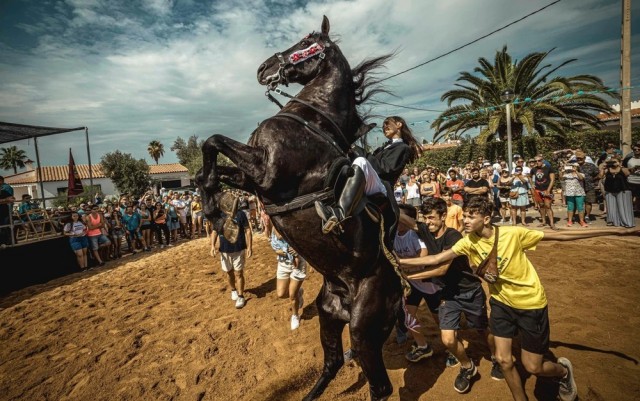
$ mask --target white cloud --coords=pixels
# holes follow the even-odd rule
[[[297,1],[218,1],[208,5],[192,0],[148,0],[141,2],[106,0],[66,0],[49,7],[39,3],[17,3],[26,7],[24,17],[11,22],[17,37],[0,41],[0,120],[40,125],[89,127],[94,162],[107,152],[122,148],[139,158],[148,158],[145,147],[152,138],[162,141],[168,149],[176,138],[196,134],[203,139],[216,132],[245,142],[259,121],[275,113],[277,108],[263,97],[264,89],[256,82],[256,70],[261,62],[278,50],[285,49],[307,33],[319,29],[324,14],[330,18],[332,37],[340,39],[340,47],[353,67],[365,58],[398,51],[384,73],[391,74],[416,66],[538,9],[544,4],[522,0],[454,0],[434,2],[372,0],[312,1],[301,7]],[[589,74],[600,75],[608,86],[618,86],[620,6],[604,0],[586,0],[579,2],[563,2],[453,54],[385,82],[400,98],[381,98],[390,103],[441,110],[447,107],[438,100],[443,92],[451,88],[460,71],[472,71],[480,56],[492,60],[496,51],[506,44],[514,58],[557,47],[547,60],[555,65],[574,56],[580,60],[561,70],[562,75]],[[374,113],[403,115],[409,121],[431,120],[438,114],[372,104]],[[63,136],[51,142],[43,159],[52,164],[64,164],[69,143]],[[418,136],[432,137],[427,123],[415,127]],[[638,76],[638,56],[634,58],[632,76]],[[19,45],[21,37],[33,41],[34,46]],[[176,161],[172,151],[160,161]]]

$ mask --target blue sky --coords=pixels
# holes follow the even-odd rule
[[[398,53],[382,73],[391,75],[410,68],[488,33],[552,2],[528,0],[401,0],[305,1],[283,0],[206,1],[186,0],[5,0],[0,2],[0,121],[59,127],[88,126],[92,161],[98,163],[102,155],[117,149],[153,163],[146,151],[149,141],[158,140],[164,144],[166,152],[160,163],[177,162],[175,154],[169,150],[176,138],[196,135],[201,139],[220,133],[245,143],[257,123],[278,111],[264,96],[264,88],[256,82],[256,69],[270,55],[289,46],[312,30],[319,30],[323,14],[330,18],[332,38],[340,37],[340,47],[353,67],[366,57],[394,52]],[[472,71],[481,56],[490,60],[506,44],[514,60],[533,52],[555,49],[546,60],[555,65],[573,57],[579,60],[559,70],[560,75],[594,74],[611,87],[619,89],[621,0],[564,0],[473,45],[385,82],[398,97],[380,96],[377,100],[410,107],[444,111],[440,96],[452,87],[460,71]],[[42,165],[65,165],[71,146],[76,163],[88,163],[83,131],[39,138]],[[430,140],[433,135],[428,122],[439,113],[376,104],[372,110],[378,115],[401,115],[411,124],[417,138]],[[636,22],[632,30],[632,86],[640,86],[640,28]],[[1,145],[19,147],[35,160],[34,142],[20,141]],[[632,10],[632,21],[640,14],[640,3],[635,1]],[[640,98],[640,89],[633,88],[632,100]],[[373,144],[379,142],[375,134],[368,140]],[[294,93],[300,88],[291,86],[288,91]]]

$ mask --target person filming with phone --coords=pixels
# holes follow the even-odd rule
[[[588,228],[588,225],[585,221],[585,202],[586,194],[584,186],[585,178],[584,174],[578,171],[578,167],[577,163],[567,163],[561,171],[560,178],[564,183],[567,208],[567,227],[572,227],[574,215],[577,211],[580,226],[584,228]]]
[[[606,219],[608,226],[620,226],[630,228],[635,226],[633,210],[632,194],[629,188],[627,178],[630,174],[629,169],[623,167],[619,155],[615,154],[609,159],[602,163],[599,167],[600,172],[599,177],[603,180],[607,213]]]

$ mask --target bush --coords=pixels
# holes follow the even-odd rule
[[[580,148],[596,160],[608,142],[619,143],[619,131],[586,131],[569,133],[564,137],[542,137],[530,135],[524,136],[512,142],[513,154],[519,154],[526,159],[531,158],[538,154],[542,154],[545,159],[552,161],[554,151],[567,148],[575,149]],[[461,139],[461,145],[456,147],[425,151],[422,156],[413,163],[409,168],[417,167],[421,169],[428,165],[437,167],[442,171],[446,171],[450,166],[452,161],[457,161],[460,166],[481,156],[493,162],[500,156],[507,160],[507,142],[493,142],[479,143],[474,139]],[[640,127],[634,127],[632,131],[632,142],[634,143],[640,140]]]

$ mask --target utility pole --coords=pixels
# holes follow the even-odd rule
[[[620,81],[622,94],[620,108],[620,129],[621,149],[624,156],[631,151],[632,134],[631,136],[631,90],[630,92],[631,81],[631,0],[622,0],[622,17],[621,40],[621,76]]]

